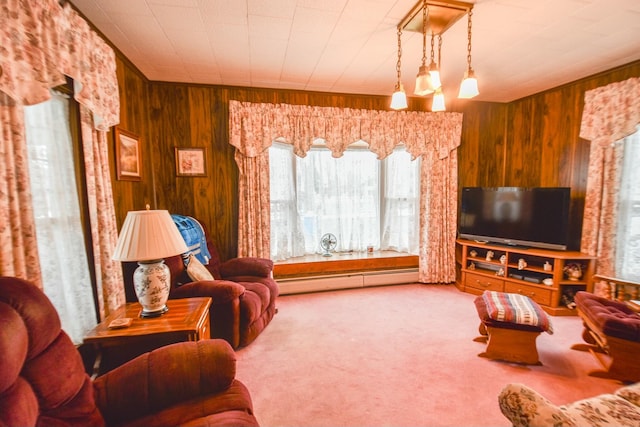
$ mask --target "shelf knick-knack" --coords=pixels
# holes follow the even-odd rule
[[[518,261],[518,270],[520,270],[524,269],[527,265],[527,263],[525,259],[521,258]]]
[[[565,265],[563,271],[568,279],[572,281],[578,281],[582,276],[582,267],[580,264],[576,263],[570,263]]]

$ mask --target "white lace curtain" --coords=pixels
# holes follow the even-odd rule
[[[320,244],[321,236],[328,232],[337,235],[336,252],[365,252],[370,245],[376,250],[393,250],[417,255],[419,244],[419,192],[420,158],[414,159],[401,147],[396,148],[391,155],[379,161],[374,154],[361,146],[348,150],[338,159],[332,157],[329,151],[320,147],[312,149],[303,159],[292,154],[291,145],[276,143],[269,150],[271,209],[271,257],[274,261],[323,252]]]
[[[25,107],[25,124],[29,162],[29,171],[37,240],[44,291],[54,305],[61,319],[62,327],[77,345],[82,342],[83,337],[97,322],[94,310],[93,294],[80,215],[80,207],[75,176],[73,148],[69,124],[69,99],[60,93],[54,93],[50,100],[33,106]]]

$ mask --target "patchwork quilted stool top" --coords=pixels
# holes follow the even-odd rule
[[[525,331],[553,333],[553,328],[550,320],[542,308],[534,301],[526,296],[518,294],[493,291],[485,291],[482,295],[477,297],[474,301],[479,316],[484,325],[492,327],[514,329]]]

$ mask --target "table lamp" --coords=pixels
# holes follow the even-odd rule
[[[164,258],[184,253],[188,250],[183,238],[167,210],[149,210],[147,205],[147,210],[135,211],[128,212],[121,230],[112,259],[117,261],[138,262],[139,266],[134,273],[133,279],[136,296],[142,307],[141,317],[157,317],[169,310],[166,304],[169,296],[170,286],[170,270],[164,262]]]

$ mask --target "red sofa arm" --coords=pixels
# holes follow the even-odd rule
[[[187,283],[175,288],[171,290],[170,298],[212,297],[212,305],[223,304],[236,300],[245,292],[245,287],[235,282],[224,280],[207,280]]]
[[[231,277],[242,276],[271,277],[273,269],[273,261],[265,258],[251,257],[242,257],[238,258],[233,258],[224,262],[220,266],[220,273],[223,278],[227,278]]]
[[[227,390],[231,385],[236,375],[236,360],[234,351],[226,341],[219,339],[184,342],[169,345],[144,354],[97,378],[93,383],[96,402],[108,425],[134,420],[201,396],[218,393]]]

